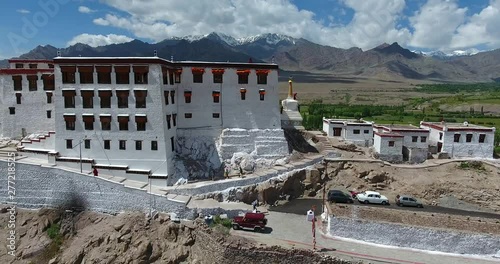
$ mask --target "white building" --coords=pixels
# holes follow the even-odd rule
[[[52,153],[57,163],[78,168],[81,154],[82,160],[98,168],[114,175],[142,181],[153,179],[157,185],[173,184],[179,177],[206,178],[223,171],[222,162],[237,152],[252,153],[255,157],[280,158],[288,155],[288,147],[281,125],[277,91],[278,69],[276,64],[243,63],[177,62],[168,61],[157,57],[145,58],[110,58],[58,57],[54,59],[55,89],[54,93],[55,111],[55,142],[53,147],[39,152]],[[39,145],[48,143],[42,140],[24,146],[27,151],[40,150]]]
[[[374,130],[379,133],[394,133],[403,136],[403,144],[401,149],[401,153],[396,154],[398,155],[402,153],[404,161],[408,161],[412,163],[419,163],[424,162],[427,158],[429,150],[429,130],[409,125],[374,125]],[[384,148],[389,148],[393,151],[393,147],[383,144],[379,146],[379,149],[375,148],[377,153],[385,153]]]
[[[398,133],[392,132],[374,132],[374,142],[373,146],[376,154],[376,158],[390,162],[399,163],[403,161],[403,152],[402,152],[404,140],[404,136]]]
[[[53,97],[54,85],[53,65],[52,61],[44,60],[9,60],[10,67],[7,69],[0,69],[0,136],[15,138],[21,138],[29,134],[40,132],[53,131],[55,126]]]
[[[421,127],[430,130],[429,144],[435,147],[438,153],[448,153],[449,156],[455,158],[469,157],[474,158],[492,158],[494,150],[494,141],[495,127],[486,127],[469,124],[467,122],[461,123],[431,122],[421,122]]]
[[[329,137],[333,137],[351,143],[362,146],[368,147],[373,145],[373,123],[361,120],[347,119],[329,119],[323,118],[323,130],[327,135]]]

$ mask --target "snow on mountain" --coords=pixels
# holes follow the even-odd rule
[[[441,58],[447,58],[465,56],[471,56],[485,51],[483,51],[473,48],[470,49],[464,50],[457,50],[449,52],[437,51],[429,51],[427,52],[415,50],[413,51],[414,53],[428,57]]]
[[[177,40],[185,40],[191,42],[198,41],[202,39],[207,38],[220,41],[225,43],[230,46],[238,46],[253,43],[261,40],[265,40],[267,44],[274,45],[278,44],[279,42],[284,41],[288,42],[295,45],[296,39],[289,36],[284,35],[280,34],[272,34],[270,33],[240,38],[235,38],[231,36],[221,33],[217,32],[213,32],[205,35],[190,35],[182,37],[174,37],[170,39]]]

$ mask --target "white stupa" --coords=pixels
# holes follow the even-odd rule
[[[292,80],[289,80],[289,90],[287,99],[282,100],[282,104],[281,119],[282,128],[293,128],[301,130],[305,130],[302,124],[303,119],[299,111],[299,105],[298,101],[294,97]]]

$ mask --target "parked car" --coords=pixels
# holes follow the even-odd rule
[[[232,225],[233,229],[237,230],[240,229],[244,228],[251,229],[255,231],[264,231],[267,224],[267,220],[265,217],[264,213],[254,213],[248,212],[243,216],[238,216],[233,218]]]
[[[353,203],[353,199],[350,196],[339,190],[330,190],[328,193],[328,200],[329,202],[344,203]]]
[[[356,196],[357,200],[361,203],[369,204],[370,203],[376,204],[389,205],[389,201],[388,198],[381,194],[377,192],[371,191],[364,191],[366,192],[358,193]]]
[[[398,195],[396,198],[396,204],[399,206],[411,206],[416,207],[423,208],[423,204],[415,198],[411,196],[405,195],[401,195],[403,196]]]

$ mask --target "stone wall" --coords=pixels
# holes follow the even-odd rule
[[[167,199],[166,196],[152,195],[143,190],[126,187],[121,184],[105,180],[105,179],[88,175],[76,173],[58,168],[54,168],[28,164],[16,163],[15,180],[15,188],[16,194],[13,200],[8,199],[7,182],[7,162],[0,160],[0,175],[2,175],[0,187],[0,203],[16,202],[19,207],[26,208],[59,207],[83,207],[90,210],[109,213],[115,213],[123,211],[149,211],[150,208],[163,212],[174,212],[183,216],[190,214],[189,210],[185,210],[185,204]]]

